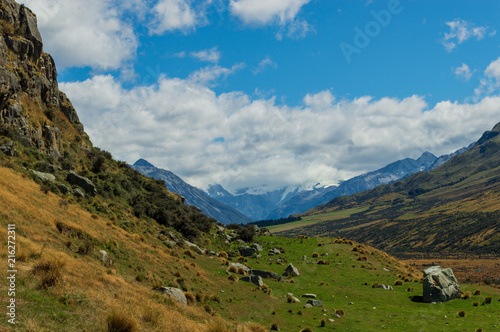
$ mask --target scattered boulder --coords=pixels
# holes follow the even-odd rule
[[[285,298],[290,299],[291,299],[292,304],[293,303],[297,303],[301,302],[300,299],[299,299],[292,294],[294,293],[287,293],[287,296],[286,294]]]
[[[113,262],[111,259],[111,258],[108,253],[104,250],[100,250],[100,254],[101,260],[104,264],[105,266],[110,267],[112,266]]]
[[[75,188],[73,191],[73,195],[78,198],[85,198],[85,194],[82,189],[78,188]]]
[[[264,285],[262,278],[259,276],[253,275],[249,275],[251,276],[245,276],[241,278],[240,277],[240,281],[243,281],[250,282],[260,287]]]
[[[278,274],[273,272],[262,270],[251,270],[249,274],[261,276],[263,278],[268,278],[275,279],[281,281],[282,279],[282,277]]]
[[[310,305],[315,306],[322,307],[323,305],[323,303],[321,301],[315,300],[309,300],[308,299],[307,304],[312,304]]]
[[[175,241],[167,240],[163,240],[165,241],[161,241],[168,247],[170,248],[174,248],[178,245],[177,244]]]
[[[239,251],[241,255],[241,256],[246,257],[250,257],[257,253],[258,252],[257,249],[256,249],[252,247],[251,248],[246,246],[240,248]]]
[[[376,288],[380,288],[385,290],[389,290],[392,291],[393,289],[393,287],[389,285],[381,284],[382,285],[377,285]]]
[[[263,251],[263,247],[259,244],[257,243],[255,243],[251,245],[251,249],[252,248],[258,251],[258,252],[262,252]]]
[[[285,270],[285,271],[283,274],[283,276],[287,277],[289,276],[296,277],[300,276],[300,274],[297,268],[292,265],[294,264],[290,263]]]
[[[314,299],[318,296],[316,294],[308,293],[304,294],[303,293],[302,297]]]
[[[187,301],[186,297],[181,289],[176,288],[172,287],[158,287],[160,288],[155,288],[155,290],[159,291],[163,294],[169,297],[185,307],[187,306]]]
[[[205,254],[205,249],[200,248],[199,246],[186,240],[184,240],[184,242],[189,248],[194,250],[197,253],[201,255]]]
[[[31,170],[34,175],[40,179],[40,180],[49,182],[54,183],[55,183],[55,176],[51,174],[37,171],[33,170]]]
[[[168,232],[168,236],[174,241],[177,243],[181,242],[180,241],[172,232]]]
[[[307,261],[307,257],[305,254],[301,259],[301,260],[306,261]]]
[[[65,185],[63,184],[57,184],[57,186],[59,190],[61,193],[66,195],[67,194],[71,194],[71,189]]]
[[[272,256],[273,255],[280,255],[281,253],[281,251],[280,250],[276,248],[271,248],[273,249],[270,249],[268,254]]]
[[[424,270],[423,293],[423,302],[429,303],[436,302],[445,302],[449,300],[454,299],[459,292],[459,284],[453,273],[452,269],[448,268],[442,268],[438,266],[434,266]]]
[[[308,309],[313,308],[313,305],[309,303],[306,303],[303,307],[303,308],[307,308]]]
[[[95,185],[92,181],[85,177],[79,175],[73,171],[69,171],[67,178],[67,180],[71,185],[75,185],[80,187],[88,194],[92,196],[94,196],[97,194],[97,190]]]

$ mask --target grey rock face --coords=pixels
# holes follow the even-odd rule
[[[314,299],[318,296],[316,294],[308,293],[304,294],[303,293],[302,297]]]
[[[281,254],[281,251],[280,250],[276,248],[271,248],[273,249],[270,249],[268,254],[272,256],[273,255],[277,255]]]
[[[113,262],[111,258],[108,253],[104,250],[100,250],[100,255],[102,263],[103,262],[105,266],[110,267],[112,266]]]
[[[186,297],[183,292],[183,291],[177,288],[169,287],[162,287],[154,289],[158,291],[159,291],[163,294],[169,297],[185,307],[187,306],[187,301]]]
[[[83,198],[85,197],[85,194],[81,188],[75,188],[73,191],[73,195],[76,197]]]
[[[263,251],[263,247],[259,244],[257,243],[255,243],[251,245],[251,249],[252,248],[258,251],[258,252],[262,252]]]
[[[292,265],[294,264],[290,263],[285,270],[286,271],[283,274],[283,276],[289,277],[288,276],[296,277],[300,276],[300,274],[297,268]]]
[[[380,288],[386,290],[391,290],[392,292],[393,288],[393,287],[389,285],[381,284],[382,285],[377,285],[376,288]]]
[[[280,280],[281,282],[282,278],[279,274],[273,272],[262,270],[251,270],[249,274],[261,276],[263,278],[269,278],[279,280]]]
[[[322,307],[323,305],[324,304],[320,301],[316,300],[308,300],[307,303],[313,305],[311,306],[315,306]]]
[[[198,246],[197,245],[186,240],[184,240],[184,242],[189,248],[194,250],[197,253],[201,255],[205,254],[205,249],[203,249]]]
[[[32,169],[32,173],[41,180],[50,182],[55,183],[55,176],[51,174],[37,171],[33,170]]]
[[[96,187],[92,181],[85,177],[79,175],[73,171],[69,171],[67,178],[67,180],[71,185],[75,185],[80,187],[88,194],[92,196],[94,196],[98,193]]]
[[[434,266],[424,270],[423,297],[423,301],[427,303],[436,302],[444,302],[455,298],[459,291],[459,286],[458,282],[450,268],[441,268],[438,266]]]
[[[251,276],[247,276],[240,278],[240,281],[250,282],[260,287],[264,284],[262,279],[260,276],[252,275]]]
[[[61,193],[66,195],[67,194],[71,194],[71,189],[66,186],[67,185],[61,184],[57,184],[57,186]]]
[[[308,309],[313,308],[313,305],[309,303],[306,303],[303,307],[303,308],[307,308]]]
[[[13,142],[9,142],[2,145],[0,145],[0,151],[4,153],[5,155],[10,156],[14,156],[15,151]]]
[[[240,254],[244,257],[250,257],[258,252],[257,249],[248,247],[243,247],[239,249]]]

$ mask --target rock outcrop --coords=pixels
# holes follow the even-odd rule
[[[240,281],[250,282],[260,287],[264,285],[262,278],[260,276],[252,275],[250,276],[245,276],[241,278],[240,277]]]
[[[423,293],[423,302],[431,303],[432,302],[444,302],[455,298],[459,291],[459,286],[458,282],[450,268],[442,268],[438,266],[434,266],[424,270]]]
[[[48,54],[43,52],[43,46],[42,39],[37,27],[36,15],[23,5],[18,4],[13,0],[2,0],[0,8],[0,128],[1,134],[25,146],[32,147],[56,160],[62,157],[62,134],[58,126],[64,125],[66,129],[73,126],[80,135],[84,133],[83,128],[73,107],[66,96],[58,88],[56,67],[53,58]]]
[[[97,194],[97,190],[95,185],[92,181],[85,177],[79,175],[73,171],[69,171],[68,175],[67,176],[67,181],[72,185],[77,186],[81,188],[88,194],[92,196],[94,196]]]

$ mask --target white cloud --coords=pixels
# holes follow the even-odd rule
[[[280,31],[275,35],[278,40],[282,40],[284,32],[289,38],[304,38],[308,32],[314,30],[305,20],[298,17],[297,16],[303,6],[309,3],[312,0],[231,0],[229,5],[231,14],[237,17],[247,25],[262,26],[272,24],[277,24],[281,26]]]
[[[473,70],[471,71],[468,65],[464,63],[462,63],[462,66],[455,68],[454,69],[454,73],[457,77],[466,80],[464,81],[469,81],[472,76],[476,71],[477,70]]]
[[[220,67],[222,66],[217,65],[205,67],[192,73],[189,77],[188,80],[196,83],[200,83],[206,85],[214,85],[216,80],[222,77],[224,80],[228,76],[245,67],[244,63],[234,64],[231,68]]]
[[[124,89],[112,76],[96,76],[84,82],[61,83],[61,88],[72,100],[91,138],[96,145],[112,152],[118,158],[132,163],[141,156],[159,167],[168,169],[181,176],[190,183],[203,188],[212,183],[221,183],[230,190],[267,184],[271,187],[294,184],[333,184],[361,173],[381,167],[390,162],[410,156],[415,157],[428,150],[436,154],[448,153],[469,144],[499,121],[498,114],[499,96],[486,97],[476,104],[441,102],[430,109],[422,97],[412,96],[404,99],[384,98],[378,100],[365,96],[351,100],[337,100],[330,90],[304,96],[304,106],[294,107],[276,104],[274,99],[252,99],[243,93],[235,92],[217,95],[213,90],[192,80],[173,79],[161,77],[156,85]]]
[[[186,30],[194,28],[199,23],[196,11],[192,8],[189,0],[159,0],[157,4],[154,6],[153,10],[156,20],[150,29],[153,34],[161,34],[167,31],[180,30]]]
[[[268,68],[272,68],[276,69],[277,68],[277,64],[271,60],[272,59],[268,56],[262,60],[257,66],[257,67],[252,70],[253,74],[256,75],[264,71]]]
[[[218,63],[219,59],[220,59],[221,55],[220,51],[218,51],[217,47],[213,47],[213,48],[196,52],[192,52],[191,51],[190,56],[198,59],[201,61],[216,63]]]
[[[447,24],[450,29],[450,33],[445,33],[445,35],[441,42],[447,51],[450,52],[459,45],[471,38],[476,38],[476,40],[481,40],[485,38],[486,33],[489,28],[481,26],[477,26],[473,23],[468,22],[460,19],[455,19],[454,21],[446,22],[446,26]],[[488,35],[493,36],[497,32],[492,30]]]
[[[59,68],[72,67],[82,67],[89,66],[93,68],[107,70],[120,68],[128,61],[135,58],[138,42],[131,25],[121,20],[120,13],[112,2],[99,0],[23,0],[22,2],[37,14],[39,27],[44,41],[44,49],[53,55]],[[139,6],[138,1],[130,0],[129,5]]]
[[[480,80],[480,84],[474,91],[474,96],[473,100],[476,101],[482,98],[487,95],[490,95],[496,92],[500,87],[500,57],[495,60],[491,62],[485,70],[483,78]]]

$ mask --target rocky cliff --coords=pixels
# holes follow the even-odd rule
[[[58,89],[56,68],[53,58],[48,54],[43,52],[43,46],[42,39],[37,27],[37,20],[35,14],[25,7],[12,0],[1,0],[0,5],[0,136],[3,136],[0,145],[4,153],[14,155],[16,143],[27,147],[31,147],[50,157],[52,161],[56,162],[62,157],[63,145],[72,143],[64,140],[63,137],[78,141],[80,145],[92,145],[86,136],[75,110],[64,93]]]

